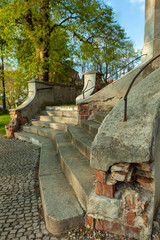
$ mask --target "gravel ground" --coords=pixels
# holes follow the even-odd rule
[[[17,140],[2,138],[0,138],[0,193],[0,240],[6,240],[10,239],[15,240],[30,240],[34,239],[39,240],[62,240],[66,239],[71,240],[77,239],[82,240],[94,240],[98,239],[103,240],[112,240],[129,239],[98,231],[92,231],[85,228],[78,228],[71,232],[69,232],[64,236],[60,238],[57,238],[51,235],[46,229],[43,217],[41,200],[40,196],[38,176],[39,152],[39,148],[28,143]],[[157,210],[157,219],[156,217],[153,239],[156,240],[160,239],[159,235],[160,231],[159,221],[160,223],[160,210]]]

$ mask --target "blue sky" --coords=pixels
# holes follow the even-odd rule
[[[135,49],[142,49],[144,42],[144,29],[145,9],[145,0],[104,0],[104,2],[112,7],[115,14],[116,19],[119,23],[125,30],[127,34],[127,36],[133,41]]]

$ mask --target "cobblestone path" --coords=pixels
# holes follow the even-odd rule
[[[43,220],[42,209],[39,189],[38,174],[38,170],[39,148],[28,143],[15,140],[4,139],[0,138],[0,240],[12,239],[13,240],[26,240],[36,239],[53,240],[57,239],[49,234],[45,227],[45,224]]]
[[[93,240],[97,239],[104,240],[129,240],[129,238],[121,238],[112,234],[92,231],[85,229],[76,229],[71,232],[69,232],[62,238],[57,238],[51,235],[46,229],[43,217],[41,200],[40,196],[38,176],[39,158],[39,148],[28,143],[17,140],[13,140],[2,138],[0,136],[0,240],[9,240],[7,239],[16,240],[64,240],[66,239],[71,240]],[[151,235],[153,240],[160,240],[160,209],[159,207],[156,221],[154,222],[155,228],[155,234]],[[98,232],[98,238],[96,236]]]

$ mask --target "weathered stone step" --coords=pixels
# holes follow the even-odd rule
[[[32,121],[32,125],[37,127],[48,128],[54,129],[61,130],[65,131],[66,129],[66,124],[62,123],[56,123],[50,122],[36,121]]]
[[[40,189],[41,193],[42,203],[46,225],[48,231],[57,236],[61,234],[78,226],[82,226],[84,215],[84,213],[78,202],[74,192],[67,180],[61,169],[60,163],[56,151],[56,147],[55,142],[43,137],[40,137],[34,134],[28,133],[19,132],[15,133],[15,137],[24,140],[31,142],[39,142],[39,145],[41,145],[41,150],[39,172]]]
[[[91,134],[90,134],[82,128],[78,126],[73,126],[69,125],[67,129],[68,129],[68,132],[72,140],[72,141],[74,144],[78,149],[81,153],[89,159],[90,159],[91,145],[94,139],[94,136]]]
[[[95,121],[100,122],[102,122],[107,115],[107,113],[103,113],[97,112],[95,110],[94,115],[94,117]]]
[[[47,137],[48,138],[54,140],[56,134],[61,133],[63,132],[61,130],[57,130],[49,128],[44,128],[33,126],[23,126],[23,131],[26,132],[36,134],[39,136]]]
[[[42,121],[56,122],[60,123],[75,124],[79,123],[78,122],[78,118],[64,117],[59,117],[45,116],[41,116],[40,115],[39,120]]]
[[[80,124],[82,128],[86,129],[87,131],[95,136],[97,134],[98,130],[98,128],[99,128],[101,124],[98,122],[91,120],[82,120]]]
[[[76,105],[72,106],[46,106],[45,110],[48,111],[54,111],[52,110],[57,111],[77,111],[78,109]]]
[[[45,116],[49,116],[62,117],[66,117],[77,118],[77,111],[62,110],[57,111],[59,110],[47,111],[44,110],[43,112],[42,110],[40,114]]]
[[[69,182],[72,186],[81,205],[85,210],[87,209],[88,199],[94,188],[95,174],[95,170],[91,169],[88,162],[87,158],[78,151],[71,142],[70,138],[68,137],[67,133],[63,134],[60,134],[56,136],[55,141],[56,139],[57,148],[59,152],[61,164],[61,166]]]

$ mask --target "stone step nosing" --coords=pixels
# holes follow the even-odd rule
[[[73,131],[72,133],[72,129],[70,125],[67,127],[67,131],[69,135],[72,140],[72,142],[79,151],[90,160],[91,148],[92,147],[87,144],[89,143],[86,143],[82,140],[84,139],[79,138],[77,133],[76,135]]]
[[[60,123],[75,124],[79,123],[78,122],[78,119],[69,117],[58,117],[46,116],[42,116],[42,114],[39,118],[40,121],[47,121],[51,122],[49,121]]]
[[[39,136],[46,137],[53,140],[55,139],[55,135],[59,133],[61,133],[64,131],[58,130],[53,129],[45,128],[30,126],[24,126],[23,129],[24,132],[27,132],[37,134]]]
[[[62,117],[68,117],[77,118],[78,116],[78,115],[77,111],[63,111],[65,110],[61,111],[48,111],[42,110],[44,111],[41,111],[40,115],[47,116]]]
[[[95,125],[89,124],[91,123],[87,120],[83,121],[83,119],[80,123],[80,126],[86,130],[91,134],[95,136],[97,134],[98,130],[98,129],[100,125],[99,123],[99,126],[93,126]]]
[[[107,113],[104,113],[94,112],[94,117],[95,121],[100,122],[98,123],[102,123],[102,122],[107,115]]]
[[[82,207],[86,212],[87,208],[89,197],[93,189],[92,189],[94,181],[92,176],[90,175],[93,175],[94,170],[91,170],[87,159],[76,149],[75,148],[69,139],[67,135],[68,134],[60,134],[56,136],[55,141],[56,139],[57,150],[59,154],[61,166],[62,169],[73,189]],[[86,178],[87,183],[90,186],[89,189],[84,181]],[[84,180],[84,175],[82,178],[82,176],[86,171],[86,177]],[[70,148],[69,152],[66,152],[66,145],[68,150]],[[82,173],[79,172],[79,168],[81,169]],[[78,162],[78,166],[76,165],[73,164],[77,164]]]
[[[56,123],[50,122],[36,121],[32,121],[32,126],[39,127],[49,128],[57,130],[61,130],[66,131],[66,124],[62,123]]]

